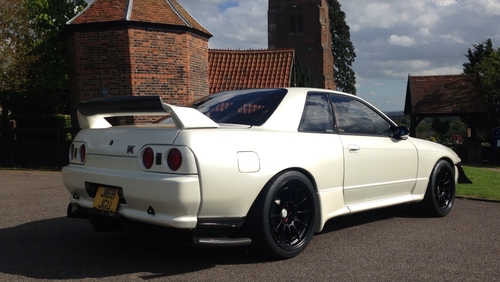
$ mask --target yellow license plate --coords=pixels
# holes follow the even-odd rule
[[[119,194],[117,189],[107,187],[99,186],[93,203],[93,208],[95,208],[99,210],[111,212],[116,212],[117,206],[118,208],[119,198]]]

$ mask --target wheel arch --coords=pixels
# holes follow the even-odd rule
[[[453,168],[455,166],[454,162],[448,157],[443,157],[439,160],[443,160],[447,161]]]
[[[307,177],[312,184],[314,188],[316,193],[318,192],[317,184],[314,177],[313,176],[309,171],[303,168],[297,167],[291,167],[293,168],[288,168],[281,171],[277,173],[273,176],[273,178],[278,175],[282,173],[285,173],[289,171],[296,171],[302,174]]]
[[[436,161],[430,175],[429,174],[429,178],[431,177],[435,167],[439,162],[443,160],[445,161],[451,166],[453,174],[455,181],[455,185],[457,184],[457,180],[456,182],[457,176],[457,172],[455,164],[449,157],[443,156],[445,157],[442,157]]]

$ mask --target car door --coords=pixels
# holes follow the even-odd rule
[[[347,205],[406,195],[410,194],[416,181],[417,165],[417,152],[415,146],[408,140],[393,138],[394,133],[391,129],[395,126],[379,113],[358,99],[342,96],[330,95],[336,122],[336,129],[340,137],[344,152],[344,200]]]

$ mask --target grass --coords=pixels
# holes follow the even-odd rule
[[[487,199],[500,200],[500,171],[497,167],[496,171],[486,167],[481,167],[463,166],[464,171],[467,176],[473,183],[471,184],[458,184],[456,194],[459,196]]]

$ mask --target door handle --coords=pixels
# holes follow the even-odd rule
[[[360,147],[358,145],[350,144],[347,146],[349,153],[359,153],[360,149]]]

